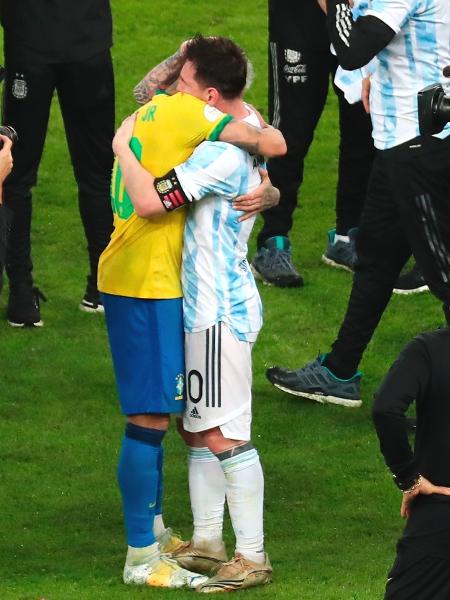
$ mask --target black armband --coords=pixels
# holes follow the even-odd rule
[[[365,66],[390,42],[395,35],[395,31],[378,18],[370,15],[360,17],[354,22],[350,7],[347,0],[327,0],[327,22],[330,38],[337,55],[339,63],[344,69],[353,70]]]
[[[189,199],[185,193],[174,169],[171,170],[163,176],[154,179],[154,187],[163,205],[167,212],[170,212],[190,203]]]

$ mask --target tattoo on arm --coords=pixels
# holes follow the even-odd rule
[[[164,89],[174,83],[178,77],[184,62],[184,54],[179,51],[165,60],[152,69],[136,86],[132,92],[138,104],[144,104],[150,100],[158,89]]]

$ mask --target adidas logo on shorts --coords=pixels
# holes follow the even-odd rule
[[[201,419],[201,417],[196,407],[195,407],[190,411],[189,415],[192,419],[193,418]]]

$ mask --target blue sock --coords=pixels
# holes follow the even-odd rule
[[[158,486],[157,491],[155,511],[155,515],[162,515],[163,509],[162,510],[163,494],[164,485],[163,472],[163,468],[164,450],[162,446],[159,448],[158,463],[157,462],[158,470]]]
[[[122,498],[128,545],[136,548],[148,546],[156,542],[153,530],[153,522],[157,499],[159,480],[158,460],[165,431],[137,426],[131,423],[127,423],[118,468],[118,477]]]

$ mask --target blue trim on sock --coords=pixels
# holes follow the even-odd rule
[[[363,372],[358,370],[355,373],[351,378],[346,379],[342,379],[338,377],[325,365],[323,363],[329,353],[319,355],[319,360],[322,366],[323,366],[333,379],[340,382],[349,382],[353,381],[353,380],[363,376]]]
[[[153,428],[149,428],[136,425],[130,422],[126,423],[125,435],[127,438],[136,440],[154,446],[160,446],[165,435],[166,431]]]

